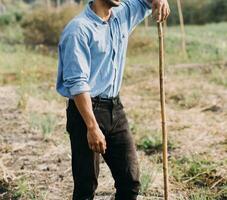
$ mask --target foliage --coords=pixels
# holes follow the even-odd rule
[[[35,194],[32,192],[28,183],[26,180],[27,179],[21,178],[23,179],[18,180],[16,191],[14,193],[14,198],[22,198],[29,197],[31,199],[35,199]]]
[[[227,51],[227,38],[226,34],[227,28],[226,23],[221,23],[217,24],[209,24],[201,26],[194,26],[190,25],[185,27],[186,31],[186,48],[188,56],[188,59],[184,59],[181,49],[181,35],[179,26],[174,27],[170,27],[166,28],[165,41],[166,63],[171,64],[186,62],[193,63],[203,63],[205,62],[225,60],[226,55]],[[140,64],[140,65],[145,63],[153,65],[157,59],[158,53],[158,47],[157,32],[156,27],[153,27],[145,29],[142,27],[138,27],[132,34],[129,40],[128,57],[130,57],[130,63],[133,63],[133,65]]]
[[[182,2],[184,20],[186,24],[202,24],[214,22],[218,22],[227,21],[227,1],[225,0],[215,0],[217,1],[209,0],[199,0],[201,1],[193,0],[185,0],[180,2]],[[169,0],[170,5],[171,9],[171,14],[168,20],[168,24],[179,24],[178,10],[177,7],[176,0]]]
[[[7,13],[0,15],[0,26],[8,25],[12,23],[20,22],[22,19],[23,14],[20,12],[7,12]]]
[[[146,172],[148,173],[143,173],[140,178],[141,186],[140,192],[142,195],[145,194],[149,187],[151,181],[151,177],[150,173]]]
[[[53,132],[56,126],[56,122],[57,120],[55,115],[51,114],[45,114],[31,113],[30,118],[30,124],[31,128],[36,129],[42,132],[44,139],[47,139]]]
[[[35,10],[31,13],[26,16],[22,23],[22,26],[24,29],[25,42],[29,44],[43,44],[52,46],[56,46],[57,45],[59,40],[60,34],[64,27],[68,22],[71,19],[77,14],[80,12],[81,8],[80,6],[73,5],[69,6],[64,6],[60,9],[55,9],[53,8],[48,10],[48,12],[43,8],[39,8]]]
[[[0,27],[5,26],[12,24],[15,24],[21,22],[22,19],[24,14],[28,9],[29,8],[28,5],[21,1],[13,1],[15,2],[9,1],[5,1],[7,2],[4,2],[5,7],[5,11],[1,14],[0,12]]]
[[[224,166],[226,163],[226,161],[221,162],[218,164],[211,161],[208,158],[200,156],[193,156],[192,158],[184,157],[177,159],[173,157],[170,162],[170,166],[172,176],[174,177],[177,182],[185,184],[189,189],[195,187],[202,190],[191,194],[190,195],[189,199],[193,200],[202,199],[224,199],[226,196],[226,189],[225,185],[227,184],[227,178],[223,177],[218,173],[217,166]],[[211,190],[204,193],[203,191],[207,190]]]
[[[183,93],[176,94],[171,96],[170,99],[171,100],[173,100],[175,104],[182,108],[187,109],[189,109],[197,106],[199,103],[201,96],[201,95],[200,91],[196,90],[192,90],[194,91],[181,92]]]
[[[142,150],[146,152],[144,153],[150,154],[160,152],[162,151],[162,144],[161,133],[157,134],[157,133],[150,136],[146,136],[144,137],[138,142],[137,147]],[[173,143],[169,140],[168,143],[168,150],[171,150],[175,148]]]

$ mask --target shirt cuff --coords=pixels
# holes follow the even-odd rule
[[[89,92],[90,90],[90,86],[85,82],[79,82],[77,83],[72,87],[69,89],[71,96],[74,96],[84,92]]]

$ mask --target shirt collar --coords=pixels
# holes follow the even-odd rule
[[[92,4],[93,0],[90,1],[89,1],[86,7],[85,12],[88,17],[93,20],[94,20],[95,23],[104,24],[108,23],[105,21],[94,12],[91,8],[91,2]],[[111,11],[111,15],[109,21],[114,19],[115,18],[116,18],[115,14],[112,8]]]

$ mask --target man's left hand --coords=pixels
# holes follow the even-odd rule
[[[153,18],[157,20],[157,22],[162,22],[166,20],[170,13],[170,10],[169,5],[167,0],[152,0],[152,12]]]

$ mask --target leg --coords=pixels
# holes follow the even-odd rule
[[[98,184],[97,180],[99,172],[99,154],[96,153],[89,149],[87,138],[87,131],[86,126],[73,101],[69,105],[67,109],[67,131],[69,132],[71,144],[72,160],[72,170],[74,182],[73,200],[91,200],[94,198],[94,194]]]
[[[140,185],[139,178],[139,169],[135,145],[130,132],[127,119],[125,113],[122,108],[114,111],[117,119],[113,129],[111,131],[106,139],[107,141],[107,152],[103,156],[111,171],[115,182],[116,193],[115,198],[117,200],[136,200],[137,196],[139,192]]]

